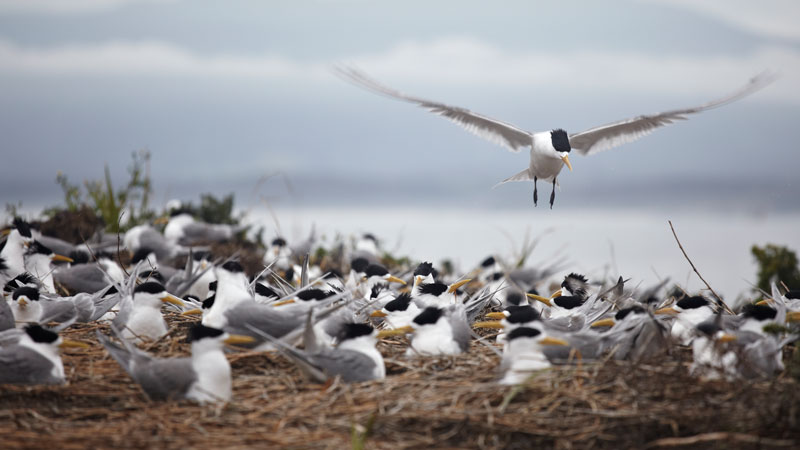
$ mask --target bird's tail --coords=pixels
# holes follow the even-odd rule
[[[110,338],[98,330],[96,333],[97,338],[110,354],[126,372],[130,373],[132,356],[128,349],[112,342]]]
[[[492,189],[497,187],[508,182],[525,181],[532,181],[533,178],[529,170],[527,168],[507,178],[493,186]]]

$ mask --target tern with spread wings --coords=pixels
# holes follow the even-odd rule
[[[504,122],[461,108],[407,95],[378,83],[358,70],[348,67],[336,67],[335,71],[344,79],[374,92],[416,104],[435,114],[445,117],[478,136],[503,146],[516,153],[525,148],[530,148],[530,166],[498,184],[514,181],[534,181],[533,201],[535,206],[538,201],[537,180],[551,182],[553,187],[550,197],[550,208],[553,206],[557,177],[565,164],[572,171],[569,155],[572,149],[583,155],[589,155],[635,141],[659,128],[680,120],[685,120],[688,116],[738,100],[762,88],[774,80],[774,75],[765,73],[753,78],[741,88],[725,97],[697,106],[630,118],[595,127],[576,133],[568,134],[563,128],[533,133]]]

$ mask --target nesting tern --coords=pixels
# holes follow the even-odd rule
[[[130,303],[127,308],[121,309],[119,314],[113,323],[116,328],[120,330],[120,337],[140,344],[144,339],[156,340],[167,334],[167,325],[161,312],[161,306],[165,303],[171,303],[181,307],[184,305],[182,301],[167,292],[162,284],[152,281],[141,284],[135,287]]]
[[[156,358],[134,347],[123,340],[123,346],[115,344],[105,335],[97,331],[97,338],[109,353],[142,389],[149,398],[155,400],[167,400],[184,398],[200,403],[217,403],[229,401],[232,395],[231,370],[230,365],[223,351],[223,344],[240,344],[252,342],[252,337],[231,335],[223,331],[197,324],[190,330],[189,337],[192,349],[192,357],[170,358]]]
[[[545,346],[565,346],[569,345],[566,340],[547,336],[541,326],[532,325],[528,326],[517,327],[507,333],[507,347],[500,367],[505,371],[499,384],[512,385],[523,383],[532,375],[538,371],[550,368],[551,364],[544,352]]]
[[[533,133],[504,122],[461,108],[408,95],[383,85],[356,69],[348,67],[336,67],[335,71],[344,79],[373,92],[418,105],[459,125],[477,136],[506,147],[515,154],[524,148],[530,148],[530,162],[528,167],[499,183],[517,181],[534,181],[533,200],[536,205],[538,201],[537,181],[553,182],[549,207],[553,206],[558,175],[564,166],[572,171],[572,165],[568,156],[573,149],[581,155],[590,155],[634,141],[678,120],[685,120],[688,116],[730,103],[745,97],[764,87],[773,80],[774,76],[763,74],[753,78],[741,88],[726,96],[698,106],[639,116],[610,123],[571,134],[561,129]]]
[[[62,339],[58,334],[44,328],[37,324],[32,324],[24,327],[24,332],[14,344],[0,347],[0,384],[24,384],[29,385],[52,384],[62,384],[66,382],[63,364],[59,352],[59,348],[74,347],[85,348],[89,346],[81,342]]]

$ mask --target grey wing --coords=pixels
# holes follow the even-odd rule
[[[63,329],[75,322],[79,316],[79,312],[75,304],[68,300],[44,300],[42,303],[42,313],[40,317],[40,323],[57,322],[62,325],[56,328],[59,330]]]
[[[335,71],[346,80],[377,93],[416,104],[435,114],[442,116],[461,126],[473,134],[499,145],[505,146],[514,152],[519,152],[521,148],[530,147],[532,143],[532,134],[507,123],[487,117],[463,108],[451,106],[407,95],[378,83],[356,69],[347,67],[336,67]]]
[[[63,383],[64,379],[54,378],[51,374],[53,365],[47,358],[35,351],[26,347],[13,345],[0,351],[0,384],[56,384]]]
[[[705,111],[743,98],[766,86],[775,79],[774,75],[767,73],[763,73],[751,79],[744,87],[727,96],[698,106],[648,115],[643,115],[595,127],[569,136],[570,145],[575,150],[584,155],[588,155],[629,143],[649,134],[660,127],[668,125],[677,120],[686,120],[688,115]]]
[[[2,331],[15,328],[15,322],[13,313],[10,308],[8,304],[4,299],[0,299],[0,331]]]
[[[342,380],[346,382],[353,382],[368,381],[374,379],[375,369],[375,363],[372,358],[360,352],[346,349],[333,349],[320,353],[309,355],[309,359],[314,365],[322,370],[329,377],[341,376]]]
[[[190,245],[201,242],[214,242],[223,241],[230,238],[232,234],[230,228],[222,226],[216,226],[204,223],[198,223],[196,222],[185,225],[183,229],[183,236],[179,243],[182,245]]]
[[[302,315],[287,313],[282,313],[272,306],[261,305],[251,302],[239,304],[225,313],[227,321],[226,331],[232,334],[239,334],[252,336],[260,340],[262,337],[254,333],[249,327],[255,328],[262,332],[274,337],[280,338],[302,325],[305,317]]]
[[[471,329],[467,321],[466,313],[462,305],[456,305],[456,307],[450,311],[448,318],[450,322],[454,340],[459,346],[463,352],[468,352],[471,338]]]
[[[53,272],[53,277],[55,281],[67,287],[73,292],[81,292],[92,293],[104,288],[109,284],[103,271],[98,267],[97,263],[88,263],[57,270]]]
[[[66,256],[69,256],[71,252],[75,251],[77,248],[76,246],[68,242],[58,238],[42,235],[36,239],[38,241],[45,246],[53,251],[54,253]]]
[[[184,397],[193,384],[197,381],[197,376],[192,366],[190,358],[157,359],[152,358],[145,364],[136,364],[133,370],[132,377],[142,388],[150,398],[158,400],[180,398]]]
[[[172,255],[172,246],[161,233],[154,229],[149,228],[142,232],[139,238],[139,242],[140,248],[147,248],[155,252],[156,256],[159,261],[167,260]]]

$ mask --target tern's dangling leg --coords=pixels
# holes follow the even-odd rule
[[[534,187],[533,198],[534,206],[537,206],[538,199],[537,182],[537,177],[534,177]]]
[[[552,209],[554,203],[555,193],[556,182],[556,178],[554,177],[552,185],[552,191],[550,197],[550,209]]]

